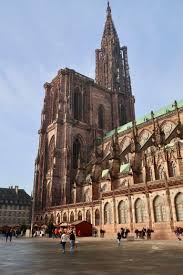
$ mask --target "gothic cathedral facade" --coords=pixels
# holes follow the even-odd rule
[[[107,234],[112,234],[122,227],[128,227],[132,233],[136,229],[144,227],[154,229],[157,237],[170,237],[175,226],[183,224],[183,105],[183,101],[176,102],[172,105],[150,114],[140,119],[135,119],[135,100],[132,92],[128,61],[127,46],[121,46],[112,18],[111,9],[108,3],[106,20],[100,48],[96,50],[96,76],[94,80],[71,69],[61,69],[51,83],[45,83],[44,87],[45,91],[44,103],[41,118],[41,127],[39,131],[39,144],[38,153],[35,163],[34,186],[33,222],[40,225],[47,224],[50,219],[56,224],[63,222],[71,223],[76,220],[88,220],[97,230],[104,229]]]

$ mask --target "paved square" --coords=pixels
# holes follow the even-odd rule
[[[19,239],[15,240],[11,243],[7,243],[3,240],[0,241],[0,275],[19,274],[42,274],[46,275],[55,274],[76,274],[80,275],[85,274],[95,274],[99,275],[106,274],[145,274],[149,275],[166,274],[183,274],[183,241],[137,241],[129,242],[125,241],[119,248],[115,240],[100,240],[88,238],[79,240],[79,245],[73,256],[69,254],[69,244],[67,244],[67,248],[66,255],[62,254],[59,242],[59,239],[38,239]]]

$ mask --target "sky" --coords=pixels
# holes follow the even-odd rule
[[[43,83],[51,81],[60,69],[66,67],[71,68],[83,74],[95,78],[95,49],[100,47],[101,38],[105,22],[107,1],[103,0],[32,0],[28,1],[22,0],[0,0],[0,115],[1,119],[0,128],[0,187],[18,186],[26,190],[30,194],[33,188],[34,163],[38,147],[38,132],[40,125],[40,117],[44,96]],[[111,0],[112,16],[122,45],[128,46],[128,54],[133,93],[136,99],[136,116],[138,117],[171,103],[175,100],[183,98],[183,67],[183,18],[182,14],[183,6],[183,0]]]

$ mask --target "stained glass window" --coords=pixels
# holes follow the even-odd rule
[[[119,224],[126,224],[128,221],[128,208],[127,204],[123,201],[121,201],[118,206],[118,214]]]
[[[154,216],[155,222],[162,222],[166,221],[166,212],[165,203],[162,197],[158,195],[154,200],[153,204],[154,208]]]
[[[175,205],[176,211],[177,221],[183,221],[183,193],[178,193],[178,194],[175,199]]]
[[[141,199],[137,199],[135,203],[135,213],[136,223],[141,223],[145,222],[145,208],[144,203]]]

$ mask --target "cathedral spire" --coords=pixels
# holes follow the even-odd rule
[[[108,15],[111,14],[111,10],[110,5],[108,0],[107,5],[107,13]]]
[[[118,125],[122,125],[134,119],[134,99],[132,95],[128,61],[127,48],[126,46],[121,47],[117,32],[115,26],[113,22],[111,8],[109,2],[107,4],[107,12],[105,24],[101,42],[101,48],[96,50],[96,83],[105,88],[113,92],[113,99],[112,108],[114,112],[112,122],[113,120],[113,127],[117,127]]]
[[[111,8],[109,2],[109,0],[107,6],[107,11],[106,11],[107,13],[106,20],[104,28],[103,37],[102,36],[101,46],[106,44],[107,40],[112,38],[114,40],[119,44],[119,41],[116,29],[115,28],[112,18]]]

